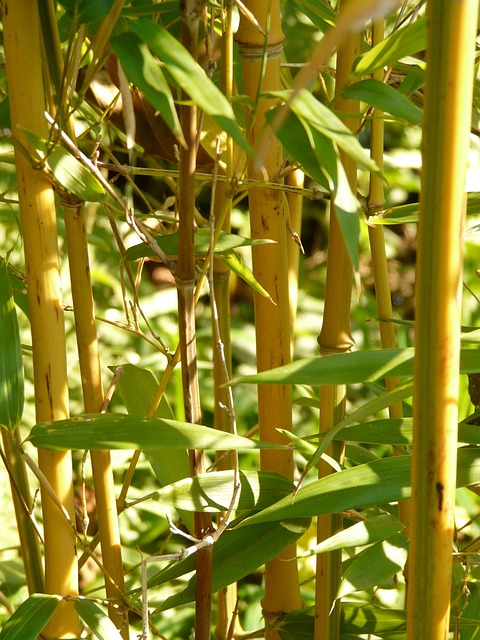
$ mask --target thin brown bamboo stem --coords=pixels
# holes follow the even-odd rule
[[[463,267],[463,233],[465,218],[465,183],[469,145],[478,9],[478,0],[459,2],[437,0],[427,3],[427,61],[423,134],[422,172],[417,261],[414,387],[414,416],[409,583],[407,598],[407,639],[445,640],[449,634],[457,449],[460,333],[461,325],[461,287]]]
[[[331,208],[329,241],[324,312],[322,327],[318,340],[321,353],[326,356],[330,354],[349,351],[353,345],[353,341],[350,330],[350,311],[352,291],[353,268],[332,203]],[[334,601],[340,580],[341,568],[341,552],[317,555],[314,640],[332,640],[339,637],[340,629],[340,601]],[[333,428],[344,417],[346,397],[346,387],[342,385],[320,388],[320,432]],[[339,95],[346,82],[351,70],[353,62],[361,50],[362,41],[360,34],[350,34],[337,51],[336,84],[336,95]],[[339,97],[336,102],[336,107],[341,114],[346,125],[353,131],[357,131],[359,119],[359,106],[356,101],[348,100]],[[337,532],[342,526],[342,515],[334,514],[330,516],[322,516],[317,518],[317,539],[319,543]],[[341,152],[340,156],[353,193],[357,191],[357,166],[353,159]],[[343,456],[343,443],[337,442],[330,448],[330,455],[341,462]],[[326,464],[320,464],[318,470],[319,479],[332,472]],[[342,11],[346,10],[354,0],[341,0]]]
[[[66,354],[58,254],[54,194],[51,186],[43,173],[35,169],[21,153],[16,152],[17,177],[25,253],[28,295],[30,307],[33,354],[36,416],[37,422],[68,418],[68,390],[66,370]],[[8,0],[3,3],[3,22],[12,127],[13,133],[28,147],[18,127],[22,126],[42,138],[48,137],[44,115],[45,103],[41,61],[40,26],[36,0]],[[78,575],[75,534],[69,523],[42,486],[42,505],[44,520],[45,554],[45,588],[48,594],[78,595]],[[38,451],[39,466],[73,522],[74,520],[71,452]],[[81,631],[80,622],[72,602],[62,601],[42,634],[47,638],[79,637]]]
[[[276,243],[253,248],[253,272],[256,278],[272,297],[272,301],[256,294],[254,298],[256,331],[257,371],[265,371],[290,362],[290,312],[288,290],[287,224],[282,193],[276,190],[251,188],[249,192],[249,202],[252,238],[272,238]],[[244,92],[256,101],[260,91],[278,90],[280,86],[280,54],[282,49],[283,35],[280,25],[280,9],[278,0],[257,2],[251,0],[244,3],[263,29],[263,34],[243,13],[236,38],[243,60]],[[278,639],[278,633],[270,629],[269,621],[281,612],[287,612],[301,607],[295,545],[291,545],[276,559],[265,566],[265,593],[262,605],[267,625],[266,637],[270,640]],[[261,439],[272,442],[285,442],[276,428],[291,429],[291,388],[283,385],[258,385],[258,414]],[[283,162],[281,146],[271,130],[265,128],[265,112],[272,105],[263,99],[257,106],[254,119],[248,123],[253,145],[257,145],[262,137],[262,145],[268,150],[264,158],[264,171],[251,162],[248,172],[249,178],[260,180],[278,175]],[[291,452],[261,451],[261,469],[280,473],[293,480],[293,460]]]
[[[186,144],[180,147],[179,158],[179,175],[177,200],[179,215],[179,249],[178,264],[175,276],[177,286],[180,346],[185,417],[186,421],[195,424],[201,423],[201,412],[197,362],[195,319],[195,282],[196,278],[194,241],[195,191],[195,177],[197,146],[197,110],[195,106],[182,105],[180,109],[180,121]],[[195,636],[198,640],[210,640],[211,609],[212,550],[209,546],[198,551],[196,555],[196,603]],[[195,60],[198,54],[198,36],[199,22],[203,8],[203,3],[190,0],[182,4],[182,42]],[[195,535],[199,540],[211,531],[211,519],[208,514],[195,513]],[[196,475],[205,471],[204,451],[190,451],[191,473]]]

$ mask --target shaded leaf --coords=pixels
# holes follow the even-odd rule
[[[61,601],[61,597],[57,595],[43,594],[38,593],[32,595],[22,602],[13,615],[7,620],[0,633],[0,640],[36,640],[38,636],[50,619]]]
[[[40,423],[34,426],[28,438],[35,447],[53,450],[83,449],[88,450],[117,449],[135,449],[139,450],[154,449],[231,449],[246,450],[258,448],[286,448],[281,445],[264,443],[199,425],[158,418],[144,418],[119,414],[88,414],[83,416],[59,421]]]
[[[0,424],[13,432],[22,417],[24,401],[24,389],[23,368],[20,335],[13,294],[8,271],[7,261],[3,259],[0,263]]]

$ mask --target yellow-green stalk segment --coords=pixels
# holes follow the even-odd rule
[[[195,282],[196,278],[194,242],[195,184],[197,125],[197,110],[195,106],[184,105],[180,106],[180,122],[187,146],[180,146],[179,155],[179,176],[177,202],[179,217],[179,249],[178,264],[175,274],[178,296],[178,308],[181,362],[184,403],[186,421],[195,424],[201,423],[201,413],[197,364],[195,318]],[[198,640],[210,640],[211,608],[212,548],[208,547],[196,552],[196,603],[195,636]],[[182,29],[182,42],[193,58],[197,59],[199,21],[205,3],[194,0],[187,0],[181,3]],[[195,535],[200,540],[211,531],[211,517],[207,514],[195,513]],[[204,455],[203,451],[190,451],[191,473],[196,475],[205,471]]]
[[[293,238],[288,241],[288,272],[291,334],[291,350],[293,358],[294,338],[294,328],[297,310],[299,258],[300,246]],[[288,192],[286,196],[287,200],[289,220],[289,234],[296,234],[300,238],[303,206],[303,196],[298,193]],[[304,173],[300,169],[296,169],[289,174],[286,179],[287,184],[301,190],[304,185]]]
[[[68,390],[66,370],[66,353],[58,253],[54,194],[51,186],[42,172],[34,169],[29,161],[17,149],[16,160],[18,187],[25,256],[28,294],[31,316],[36,416],[37,422],[68,418]],[[41,60],[40,29],[36,0],[6,0],[3,4],[3,24],[12,129],[13,134],[28,147],[19,125],[45,139],[47,133],[44,115],[45,104]],[[74,512],[71,452],[38,451],[39,466],[71,518],[69,522],[42,488],[42,495],[45,547],[45,589],[48,594],[78,595],[78,573],[75,532],[73,528]],[[62,601],[43,633],[45,638],[79,637],[82,628],[72,602]]]
[[[256,331],[257,371],[265,371],[290,362],[290,313],[288,287],[287,225],[282,191],[270,189],[250,188],[249,203],[252,238],[267,238],[275,240],[275,244],[253,247],[253,274],[271,296],[272,300],[255,294],[254,298]],[[284,37],[280,25],[279,0],[247,1],[245,5],[262,27],[266,36],[242,13],[237,38],[243,62],[244,92],[256,101],[259,91],[280,90],[280,56]],[[265,570],[265,591],[263,606],[267,627],[266,638],[278,638],[278,634],[268,629],[271,618],[282,612],[287,612],[301,607],[297,570],[295,545],[290,545],[280,557],[267,564]],[[276,429],[291,429],[291,390],[289,386],[277,385],[258,385],[258,405],[260,438],[272,442],[286,442]],[[263,98],[256,111],[254,121],[249,123],[253,146],[258,144],[262,135],[264,148],[268,150],[264,158],[264,171],[252,162],[249,167],[249,177],[257,180],[274,179],[282,165],[282,148],[270,129],[265,129],[265,111],[272,105]],[[290,451],[261,451],[261,469],[280,473],[293,480],[293,459]]]
[[[215,396],[214,419],[215,428],[231,432],[233,416],[230,416],[228,391],[225,385],[226,377],[231,378],[230,298],[230,270],[218,260],[214,260],[213,282],[215,303],[217,308],[218,322],[217,327],[214,318],[212,329],[214,354],[213,358],[214,376],[214,392]],[[226,147],[222,155],[226,170],[226,181],[216,183],[214,202],[215,227],[228,231],[232,230],[230,221],[232,201],[231,179],[233,174],[233,140],[227,136]],[[224,95],[230,99],[233,94],[233,4],[232,0],[225,0],[221,9],[222,34],[221,49],[221,88]],[[237,585],[232,583],[217,594],[217,607],[216,636],[217,640],[226,640],[229,636],[230,630],[241,631],[237,614]],[[219,469],[232,468],[234,462],[231,456],[224,458],[225,452],[219,452]],[[226,514],[220,514],[221,519]]]
[[[350,329],[350,311],[352,290],[353,268],[334,209],[333,204],[330,219],[330,228],[323,323],[318,340],[321,354],[325,356],[349,351],[354,344]],[[326,640],[340,637],[340,603],[334,601],[339,585],[341,570],[341,552],[317,555],[315,617],[314,636],[315,640]],[[320,387],[320,432],[330,431],[343,417],[345,411],[346,389],[344,385]],[[337,52],[336,78],[336,94],[339,94],[346,83],[355,59],[361,52],[362,39],[360,34],[352,34],[346,39]],[[355,101],[340,98],[336,99],[336,109],[340,112],[345,123],[352,131],[356,131],[359,123],[359,104]],[[342,527],[342,517],[338,513],[330,516],[319,516],[317,520],[317,538],[319,543],[332,535]],[[354,160],[341,152],[341,159],[353,193],[357,192],[357,166]],[[343,443],[337,442],[330,447],[329,454],[339,461],[343,456]],[[318,476],[323,477],[332,471],[325,463],[319,463]],[[342,0],[342,10],[347,5],[354,0]]]
[[[427,3],[427,62],[423,135],[423,162],[418,239],[414,390],[414,419],[409,586],[407,600],[407,639],[443,640],[448,637],[454,520],[458,412],[459,358],[461,314],[460,295],[463,259],[463,233],[465,210],[465,182],[469,144],[478,0],[458,2],[437,0]]]
[[[2,427],[3,453],[10,478],[10,483],[20,543],[21,554],[25,571],[25,576],[29,594],[43,592],[45,587],[44,572],[41,552],[39,535],[30,512],[32,499],[26,467],[15,441],[19,442],[23,439],[18,428],[12,433]]]
[[[95,320],[94,307],[83,206],[68,206],[63,204],[67,240],[71,285],[74,308],[77,340],[85,410],[88,413],[99,412],[103,402],[103,390]],[[91,457],[97,515],[102,553],[102,562],[107,572],[105,584],[107,597],[113,604],[124,592],[124,579],[120,536],[112,465],[110,451],[91,451]],[[125,640],[129,638],[128,620],[126,611],[120,609],[118,605],[109,604],[109,615]]]
[[[380,319],[379,327],[382,349],[396,349],[395,325],[391,322],[385,322],[381,319],[389,320],[393,317],[387,258],[385,246],[385,238],[383,225],[368,225],[368,229],[378,314]],[[383,112],[375,108],[372,113],[371,130],[371,156],[381,171],[383,169],[384,139],[384,127]],[[372,215],[385,207],[384,184],[381,176],[371,173],[369,193],[367,200],[367,215]],[[372,47],[384,40],[384,22],[382,18],[373,22],[372,27]],[[403,410],[401,400],[389,406],[389,414],[391,418],[403,418]],[[408,502],[401,502],[398,507],[401,520],[408,527]],[[386,378],[385,383],[387,389],[390,390],[399,385],[399,378]],[[373,72],[373,78],[383,82],[384,73],[383,68]]]

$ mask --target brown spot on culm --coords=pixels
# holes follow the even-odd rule
[[[439,511],[442,511],[443,505],[443,497],[444,487],[442,483],[438,482],[436,484],[436,489],[438,501],[438,507]]]

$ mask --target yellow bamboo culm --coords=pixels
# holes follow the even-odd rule
[[[318,340],[321,354],[327,357],[329,354],[346,352],[352,348],[353,344],[350,327],[350,311],[352,291],[353,268],[334,209],[333,203],[330,218],[330,228],[323,323]],[[333,603],[339,586],[341,569],[341,555],[338,551],[317,556],[314,640],[332,640],[339,637],[340,629],[340,602]],[[346,387],[342,385],[320,387],[320,432],[325,432],[331,429],[345,416]],[[361,51],[362,39],[360,34],[351,34],[338,49],[336,71],[336,94],[339,94],[346,83],[354,61]],[[359,105],[357,101],[337,98],[335,105],[346,125],[354,132],[359,128]],[[317,517],[317,541],[321,542],[335,533],[342,527],[342,516],[336,514]],[[341,152],[341,157],[352,192],[357,193],[357,166],[353,159]],[[340,461],[343,457],[343,444],[335,441],[328,450],[329,455]],[[319,478],[331,473],[331,468],[321,460],[318,467]],[[355,0],[342,0],[341,5],[342,12],[346,10]]]
[[[36,417],[37,421],[64,419],[68,417],[68,391],[66,371],[66,355],[58,255],[54,194],[51,186],[41,171],[33,169],[31,164],[17,148],[15,153],[31,321],[34,373]],[[36,0],[4,0],[3,5],[3,25],[12,128],[13,135],[27,147],[20,125],[42,138],[46,137],[44,90],[41,63],[40,27]],[[39,466],[70,516],[70,524],[46,492],[42,490],[42,501],[45,547],[45,589],[47,593],[66,595],[78,595],[78,572],[75,535],[73,527],[74,519],[71,453],[39,450]],[[46,638],[75,638],[80,636],[81,624],[72,602],[63,601],[42,634]]]
[[[457,449],[460,334],[461,324],[461,286],[463,266],[463,233],[465,210],[465,183],[469,145],[478,0],[458,2],[437,0],[427,3],[427,61],[423,134],[423,162],[417,261],[414,390],[414,418],[409,575],[407,599],[407,640],[443,640],[449,636],[449,624]]]
[[[283,195],[279,190],[253,188],[248,191],[252,238],[272,238],[276,243],[253,248],[253,271],[256,278],[272,297],[273,301],[255,294],[255,313],[257,356],[257,369],[262,372],[290,362],[290,315],[288,287],[287,237]],[[242,13],[239,29],[236,36],[243,62],[244,92],[256,101],[259,91],[279,90],[280,86],[280,56],[284,37],[280,25],[279,0],[250,1],[244,3],[264,32]],[[266,636],[269,640],[277,640],[278,633],[269,629],[269,621],[281,612],[287,612],[301,607],[297,570],[295,545],[290,545],[281,556],[266,565],[263,607],[267,627]],[[276,428],[291,429],[291,390],[287,385],[258,385],[258,405],[260,438],[272,442],[286,442]],[[263,99],[255,112],[254,121],[249,123],[252,144],[257,145],[259,140],[266,151],[263,170],[252,163],[249,168],[249,178],[264,181],[266,175],[273,181],[282,166],[282,148],[271,131],[265,128],[264,112],[272,105]],[[293,460],[291,452],[261,451],[261,465],[263,470],[275,471],[293,480]]]

